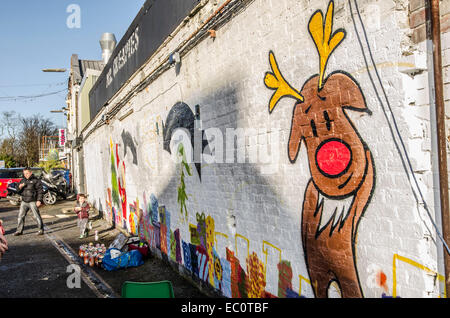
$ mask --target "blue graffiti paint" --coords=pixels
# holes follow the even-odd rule
[[[286,298],[306,298],[303,296],[301,296],[297,293],[291,289],[289,288],[287,288],[286,291]]]
[[[192,271],[194,274],[194,275],[198,277],[199,276],[198,263],[197,255],[196,253],[197,245],[192,245],[194,244],[189,243],[190,252],[191,256],[191,261]]]
[[[221,260],[222,270],[222,279],[221,290],[224,296],[230,298],[232,297],[231,286],[231,266],[230,262],[226,259],[221,257],[220,262]]]
[[[395,297],[387,295],[384,293],[383,292],[381,298],[402,298],[398,296]]]
[[[151,194],[150,200],[151,210],[150,208],[152,215],[152,221],[154,222],[158,222],[158,207],[159,207],[157,198],[156,197],[154,194]]]
[[[188,271],[193,272],[193,270],[191,264],[191,250],[189,244],[184,241],[182,241],[182,245],[184,261],[184,265]]]
[[[170,212],[166,209],[165,210],[165,223],[167,227],[167,237],[166,235],[167,242],[167,246],[169,247],[171,246],[171,242],[172,232],[170,229],[171,220],[170,216]],[[168,248],[168,257],[172,257],[172,249],[170,248]]]

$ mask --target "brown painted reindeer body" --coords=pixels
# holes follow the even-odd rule
[[[366,105],[364,96],[357,82],[348,74],[342,71],[334,72],[324,79],[325,68],[329,56],[345,36],[345,31],[341,29],[332,34],[333,1],[330,1],[325,21],[321,11],[316,11],[309,23],[309,30],[320,56],[320,73],[307,80],[300,92],[291,87],[282,76],[272,51],[269,58],[273,73],[266,73],[265,83],[268,88],[276,90],[269,103],[269,112],[271,112],[280,99],[286,96],[295,97],[298,101],[294,108],[288,147],[288,157],[293,164],[296,160],[302,140],[306,147],[311,175],[306,188],[302,211],[302,243],[309,276],[316,297],[327,297],[331,284],[335,284],[342,297],[363,297],[356,266],[356,245],[358,225],[371,197],[375,181],[375,173],[372,155],[345,112],[351,110],[370,113]]]
[[[364,98],[358,85],[345,73],[333,73],[325,82],[323,89],[319,92],[317,88],[318,76],[311,78],[305,85],[301,92],[304,97],[304,101],[295,105],[288,149],[289,159],[295,163],[301,142],[305,141],[311,175],[305,194],[302,215],[302,239],[309,275],[317,297],[326,297],[330,282],[336,281],[343,297],[362,297],[355,261],[355,247],[358,224],[370,198],[374,183],[374,171],[373,162],[370,152],[361,139],[345,113],[345,109],[367,111]],[[324,221],[324,206],[330,204],[331,201],[331,217]],[[348,205],[342,206],[334,204],[333,200],[345,200],[350,201]]]

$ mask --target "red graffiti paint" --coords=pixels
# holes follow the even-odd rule
[[[338,140],[331,140],[324,143],[318,148],[316,156],[316,160],[320,171],[330,176],[336,176],[340,174],[345,171],[349,164],[351,160],[351,152],[348,146],[344,143]]]
[[[377,274],[377,284],[381,287],[383,287],[387,292],[388,288],[386,284],[387,281],[387,277],[385,273],[381,271]]]
[[[121,181],[125,182],[125,164],[122,160],[123,172],[123,178],[119,178],[118,181],[119,194],[120,194],[122,209],[123,219],[126,220],[127,218],[127,198],[125,186],[123,185]]]
[[[118,169],[119,167],[119,162],[120,162],[118,150],[118,144],[116,144],[116,164]]]
[[[278,284],[278,297],[282,298],[286,298],[287,296],[287,290],[290,289],[292,290],[292,276],[293,278],[292,268],[290,262],[286,261],[282,261],[277,265],[279,273]]]

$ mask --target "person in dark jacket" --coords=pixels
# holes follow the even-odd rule
[[[26,167],[23,171],[24,178],[19,182],[19,188],[18,192],[22,197],[19,213],[18,220],[18,226],[16,232],[13,234],[16,236],[22,234],[24,226],[26,215],[31,208],[34,215],[38,225],[39,230],[37,234],[40,235],[44,234],[44,231],[42,219],[40,215],[39,208],[41,206],[43,197],[43,189],[42,185],[41,180],[35,177],[32,172],[30,168]]]

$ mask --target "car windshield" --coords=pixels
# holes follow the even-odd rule
[[[21,170],[5,169],[0,169],[0,178],[3,179],[18,179],[23,177],[23,174]]]
[[[9,169],[0,169],[0,179],[19,179],[23,178],[23,169],[19,168],[11,168]],[[38,178],[41,177],[42,173],[42,169],[40,168],[31,168],[32,173]]]

